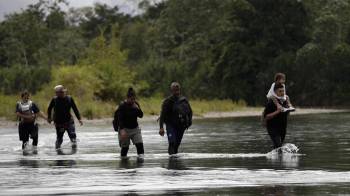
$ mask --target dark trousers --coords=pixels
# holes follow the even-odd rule
[[[273,148],[275,149],[281,147],[285,139],[286,131],[287,130],[278,130],[280,131],[272,130],[268,130],[269,135],[273,143]]]
[[[29,141],[29,138],[32,138],[33,142],[32,143],[33,146],[37,146],[38,142],[38,125],[33,122],[34,123],[26,123],[20,122],[18,128],[19,134],[19,138],[23,143],[23,144]]]
[[[185,130],[186,129],[176,127],[169,124],[166,125],[166,126],[168,141],[169,145],[168,150],[169,155],[176,154],[178,153],[178,149],[181,143]]]
[[[63,137],[65,132],[67,131],[69,137],[72,142],[75,142],[76,140],[75,125],[73,120],[71,121],[66,123],[58,124],[54,125],[56,126],[56,133],[57,137],[56,142],[56,148],[59,148],[61,145],[63,141]]]

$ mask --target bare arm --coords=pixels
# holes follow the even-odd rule
[[[44,113],[40,111],[41,112],[36,113],[36,115],[46,120],[48,120],[48,119]]]

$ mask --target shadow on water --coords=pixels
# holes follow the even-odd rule
[[[185,164],[184,164],[183,160],[182,160],[179,158],[177,158],[169,157],[168,164],[166,168],[170,170],[185,170],[187,169]]]
[[[76,161],[74,160],[55,160],[53,164],[55,166],[60,167],[64,167],[71,168],[75,166],[76,165],[77,165]]]
[[[37,160],[19,159],[21,160],[18,160],[18,165],[22,167],[35,168],[39,168],[40,164],[39,166],[39,161]]]
[[[56,151],[58,156],[59,155],[72,155],[77,153],[77,149],[75,148],[73,148],[69,151],[65,151],[61,149],[57,149]]]
[[[121,159],[117,168],[118,169],[122,168],[123,169],[132,169],[139,168],[144,166],[144,161],[142,159],[130,160],[129,158],[127,159]]]

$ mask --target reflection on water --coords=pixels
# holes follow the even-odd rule
[[[39,168],[39,161],[37,160],[32,160],[20,159],[19,161],[18,159],[18,165],[21,167],[38,168]]]
[[[23,155],[18,138],[16,128],[0,128],[0,171],[1,175],[0,184],[0,195],[41,194],[94,195],[98,194],[111,195],[242,195],[321,195],[326,192],[330,194],[349,194],[350,176],[350,151],[349,143],[346,138],[350,138],[350,114],[291,116],[286,141],[301,148],[300,152],[294,153],[293,148],[289,148],[290,152],[277,153],[269,152],[271,144],[268,136],[256,118],[244,118],[195,121],[193,127],[186,132],[178,157],[169,157],[167,153],[167,140],[157,135],[157,126],[155,122],[141,123],[146,153],[144,161],[138,160],[135,149],[131,148],[129,159],[120,159],[117,138],[111,127],[95,126],[89,126],[79,127],[78,134],[80,140],[78,151],[71,149],[69,143],[64,144],[62,150],[56,152],[53,145],[56,139],[54,130],[49,127],[41,128],[38,153]]]
[[[75,160],[55,160],[54,162],[54,166],[61,167],[66,167],[71,168],[73,167],[77,164]]]

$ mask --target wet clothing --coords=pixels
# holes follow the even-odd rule
[[[129,147],[130,143],[130,139],[134,145],[138,144],[139,143],[143,143],[143,141],[141,133],[141,129],[137,127],[137,128],[132,129],[124,128],[124,130],[127,134],[128,136],[127,140],[123,141],[121,140],[120,131],[118,135],[120,147]]]
[[[78,120],[82,120],[78,109],[72,97],[70,96],[66,96],[62,98],[58,97],[54,97],[51,101],[48,108],[48,118],[51,119],[52,108],[54,110],[53,121],[55,122],[56,132],[56,136],[57,136],[55,145],[56,149],[60,148],[63,141],[63,137],[65,132],[67,131],[69,137],[74,146],[71,147],[76,147],[76,137],[75,126],[73,118],[70,112],[72,108]]]
[[[135,144],[137,150],[137,154],[139,155],[144,154],[144,148],[143,143],[137,143],[139,144]],[[121,150],[121,157],[126,157],[129,149],[129,147],[122,147]]]
[[[55,145],[56,149],[58,149],[60,148],[62,143],[63,143],[63,137],[65,132],[67,131],[69,137],[71,141],[71,142],[75,143],[76,141],[76,136],[74,120],[72,118],[71,121],[68,122],[63,124],[57,124],[55,125],[56,129],[56,141]]]
[[[185,130],[184,128],[176,128],[169,124],[167,124],[166,127],[168,142],[169,143],[168,150],[168,154],[176,154],[178,153],[178,149],[181,143]]]
[[[166,124],[166,128],[169,147],[168,145],[168,152],[171,156],[171,154],[176,154],[178,153],[178,149],[180,145],[185,131],[192,123],[192,110],[188,101],[185,97],[179,97],[172,95],[164,100],[162,106],[161,117],[160,115],[159,124],[160,128],[164,128],[163,127],[164,122]],[[175,105],[181,101],[184,101],[187,105],[188,103],[189,110],[187,115],[188,115],[189,124],[186,126],[184,126],[180,123],[179,118],[179,114],[176,109]]]
[[[34,123],[24,123],[20,122],[18,127],[19,135],[19,140],[23,142],[24,143],[28,142],[30,137],[33,140],[32,144],[33,146],[37,146],[38,142],[38,124]]]
[[[286,133],[287,123],[287,118],[289,114],[289,112],[281,112],[274,117],[266,122],[266,127],[269,135],[273,143],[273,147],[276,148],[281,147],[284,141]],[[266,105],[265,108],[264,113],[264,117],[269,114],[275,112],[277,109],[277,107],[273,101],[274,100],[269,100]],[[285,101],[278,100],[279,104],[283,107],[287,107],[287,102]]]
[[[135,102],[138,106],[138,108],[133,106],[134,105],[129,104],[125,101],[123,101],[119,106],[117,110],[116,114],[118,118],[119,124],[119,129],[125,129],[123,128],[131,129],[135,129],[138,127],[138,123],[137,118],[141,118],[143,117],[143,113],[141,109],[140,110],[140,105],[136,102]]]
[[[32,144],[33,146],[37,146],[38,142],[38,124],[35,123],[35,119],[33,120],[28,120],[23,118],[19,118],[20,121],[18,127],[19,136],[19,140],[23,142],[23,144],[27,143],[30,137],[33,141]],[[27,114],[25,115],[36,114],[40,112],[40,111],[37,105],[33,102],[29,100],[29,101],[25,103],[21,101],[17,102],[16,107],[16,113]],[[24,145],[22,145],[23,149]]]
[[[49,105],[47,113],[48,113],[48,118],[51,119],[52,109],[54,110],[53,119],[53,120],[55,123],[56,124],[64,124],[70,122],[72,118],[70,111],[72,108],[78,120],[81,120],[81,117],[78,109],[75,103],[73,98],[70,96],[66,96],[62,98],[58,97],[54,97],[51,101]]]

